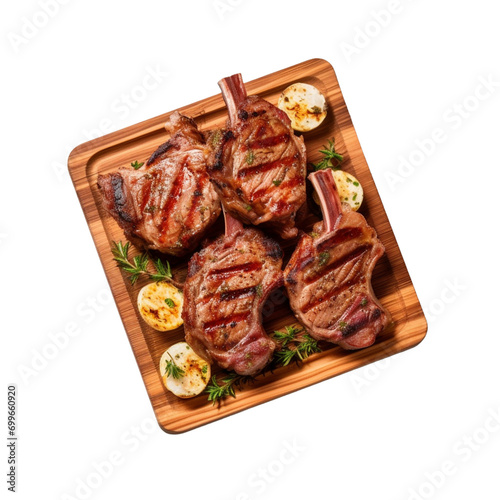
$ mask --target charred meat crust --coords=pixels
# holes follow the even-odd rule
[[[226,236],[222,236],[193,256],[188,265],[188,276],[185,283],[183,316],[186,340],[199,355],[225,369],[233,370],[242,375],[257,374],[271,359],[275,344],[267,335],[261,323],[261,313],[264,302],[272,291],[282,285],[282,251],[278,244],[255,229],[242,228]]]
[[[172,135],[168,141],[158,147],[143,167],[136,169],[129,167],[122,167],[116,172],[98,177],[98,185],[101,191],[104,207],[124,230],[126,236],[141,241],[144,248],[181,256],[193,250],[220,214],[220,202],[206,171],[205,143],[193,120],[174,111],[165,127]]]
[[[145,166],[149,166],[154,162],[165,154],[170,148],[174,147],[174,146],[170,140],[163,144],[158,147],[157,149],[151,156],[148,160]]]
[[[289,118],[281,110],[257,96],[247,96],[240,75],[234,75],[219,82],[229,113],[229,129],[222,134],[222,138],[214,148],[208,170],[211,180],[216,188],[226,211],[246,224],[262,225],[284,238],[293,238],[299,233],[295,225],[295,217],[297,212],[305,202],[306,153],[303,138],[294,135]]]
[[[209,162],[207,169],[209,172],[214,171],[223,170],[223,160],[224,148],[227,144],[235,139],[234,133],[230,130],[226,130],[222,132],[222,136],[214,155],[213,161]],[[211,181],[214,182],[214,180]]]
[[[357,349],[369,346],[375,341],[376,337],[390,322],[390,315],[381,305],[374,294],[371,285],[372,272],[377,262],[384,253],[384,248],[374,231],[359,212],[354,212],[346,205],[341,205],[331,170],[312,173],[314,186],[318,190],[326,223],[315,225],[314,232],[318,233],[314,238],[304,234],[284,271],[285,283],[293,312],[314,338],[328,341],[338,344],[347,349]]]
[[[103,194],[105,208],[115,218],[122,229],[132,230],[137,220],[133,206],[130,202],[126,186],[120,173],[113,173],[108,176],[99,175],[97,183],[99,188]]]

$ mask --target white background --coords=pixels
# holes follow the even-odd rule
[[[42,1],[3,2],[1,21],[2,178],[0,182],[0,260],[3,416],[8,382],[18,385],[18,499],[116,498],[295,499],[442,499],[499,498],[500,426],[499,367],[498,284],[500,276],[497,256],[500,87],[498,11],[491,0],[460,1],[400,0],[325,1],[201,0],[188,2],[67,0],[52,5],[51,16],[43,15]],[[110,302],[106,279],[65,165],[71,149],[96,134],[119,129],[217,93],[217,80],[239,71],[247,81],[314,57],[324,58],[334,66],[362,146],[429,323],[427,339],[412,350],[184,434],[170,436],[159,429],[114,302]],[[64,348],[53,354],[51,338],[73,324],[79,329]],[[150,68],[161,72],[157,87],[141,94],[138,89]],[[440,144],[429,146],[427,156],[417,153],[417,141],[428,142],[437,127],[445,134]],[[125,107],[119,100],[135,90],[141,101]],[[414,170],[398,171],[402,157],[414,161]],[[7,449],[3,444],[0,460],[7,470]],[[39,360],[44,349],[53,359]],[[487,92],[480,79],[492,81]],[[401,176],[394,186],[390,173]],[[37,366],[29,376],[20,371]],[[115,461],[112,470],[102,462]],[[8,486],[2,479],[2,497]]]

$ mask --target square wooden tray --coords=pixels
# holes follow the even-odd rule
[[[425,337],[427,324],[398,246],[363,154],[332,66],[326,60],[314,59],[245,83],[249,94],[258,94],[275,105],[280,94],[288,85],[299,81],[312,84],[321,90],[327,100],[330,112],[321,126],[305,135],[309,161],[316,161],[320,156],[318,149],[334,137],[337,151],[344,154],[343,169],[353,173],[360,181],[366,194],[361,211],[376,230],[386,249],[386,253],[376,266],[373,278],[373,287],[377,296],[393,317],[393,325],[380,335],[373,346],[359,351],[346,351],[337,346],[332,345],[321,353],[314,355],[300,365],[291,365],[259,377],[256,382],[237,392],[237,397],[227,399],[219,405],[214,406],[207,401],[206,394],[187,400],[177,398],[164,388],[158,368],[159,360],[164,350],[174,343],[184,339],[183,328],[170,332],[157,332],[146,325],[139,316],[136,305],[137,294],[144,283],[140,281],[133,286],[117,267],[111,252],[111,242],[125,239],[122,231],[103,209],[97,185],[97,175],[111,172],[134,161],[145,161],[168,137],[163,126],[170,112],[80,145],[71,152],[68,162],[69,171],[102,263],[158,421],[163,430],[173,433],[183,432],[327,379],[415,346]],[[194,118],[202,131],[225,124],[227,113],[221,94],[178,108],[180,112]],[[266,330],[270,332],[297,323],[286,302],[277,295],[268,306],[265,321]],[[185,276],[188,259],[171,261],[174,272],[181,279]],[[305,221],[305,229],[318,219],[311,214]]]

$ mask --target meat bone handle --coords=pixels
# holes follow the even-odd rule
[[[237,118],[237,114],[239,106],[246,99],[247,93],[242,78],[241,74],[237,74],[221,79],[218,83],[222,93],[222,95],[227,107],[231,126],[233,126]]]
[[[324,232],[328,233],[332,232],[336,222],[341,212],[341,203],[334,177],[332,169],[325,169],[314,172],[309,175],[309,178],[318,195],[324,222]]]

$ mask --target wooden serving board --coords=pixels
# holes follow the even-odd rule
[[[248,94],[257,94],[274,104],[287,85],[300,81],[314,85],[325,95],[329,108],[327,118],[318,128],[304,135],[309,161],[315,162],[321,157],[318,150],[334,137],[337,151],[345,155],[342,168],[358,177],[364,189],[365,197],[361,211],[377,232],[386,249],[386,253],[376,266],[373,278],[373,287],[377,296],[392,315],[393,324],[380,335],[373,346],[359,351],[346,351],[337,346],[327,345],[324,351],[312,356],[300,365],[290,365],[258,377],[256,382],[248,385],[233,398],[228,398],[218,405],[212,406],[205,393],[191,399],[179,399],[165,389],[159,371],[159,360],[165,349],[184,338],[182,327],[170,332],[158,332],[147,326],[140,317],[136,305],[137,293],[146,282],[138,281],[133,287],[114,261],[111,251],[111,241],[125,240],[123,233],[115,222],[103,209],[97,185],[97,175],[111,172],[134,161],[144,162],[168,137],[163,126],[171,113],[167,113],[83,144],[73,150],[68,160],[69,170],[135,356],[160,426],[168,433],[183,432],[327,379],[415,346],[424,338],[427,330],[426,321],[355,132],[334,71],[329,63],[320,59],[313,59],[246,83]],[[200,101],[180,108],[180,112],[194,118],[201,130],[222,126],[228,117],[221,94]],[[283,294],[275,293],[264,307],[264,324],[268,333],[296,323]],[[169,259],[175,276],[182,281],[185,275],[188,258],[181,260]],[[318,218],[311,212],[304,221],[302,228],[307,231]],[[224,230],[221,222],[211,233]],[[286,249],[288,256],[294,247]]]

